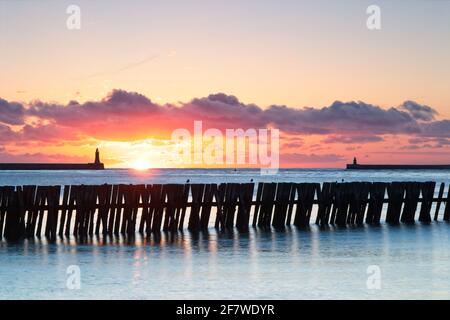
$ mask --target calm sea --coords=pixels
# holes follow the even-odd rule
[[[174,236],[162,235],[160,239],[137,236],[131,241],[119,237],[106,239],[92,238],[86,243],[76,243],[74,239],[64,239],[55,244],[49,244],[43,239],[28,240],[18,244],[0,242],[0,299],[252,299],[386,299],[405,298],[450,299],[450,224],[439,222],[428,225],[399,226],[359,227],[343,229],[318,230],[314,225],[307,232],[289,228],[284,232],[264,231],[253,229],[248,234],[230,233],[217,233],[212,227],[209,232],[197,235],[186,232]],[[124,183],[183,183],[189,179],[191,183],[206,183],[264,181],[306,182],[345,181],[423,181],[450,182],[450,171],[349,171],[333,169],[298,170],[281,170],[276,176],[260,176],[260,170],[202,170],[162,169],[142,172],[129,170],[31,172],[27,171],[0,171],[0,185],[38,184],[43,185]],[[80,286],[77,290],[78,278]]]

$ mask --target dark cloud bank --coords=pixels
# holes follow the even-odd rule
[[[302,135],[317,134],[326,135],[323,143],[365,143],[382,141],[384,135],[394,135],[403,134],[431,139],[438,139],[442,145],[450,136],[450,120],[436,120],[437,112],[431,107],[407,100],[402,105],[385,109],[362,102],[335,102],[329,106],[320,108],[296,108],[280,105],[272,105],[265,109],[253,104],[244,104],[234,96],[221,93],[202,98],[196,98],[187,103],[159,105],[139,93],[115,90],[103,100],[81,103],[73,101],[65,105],[38,101],[27,104],[12,102],[0,99],[0,134],[9,139],[25,140],[30,139],[52,141],[52,136],[75,141],[80,135],[113,140],[118,139],[124,134],[128,138],[139,138],[139,132],[151,133],[163,130],[170,131],[179,127],[191,128],[193,120],[203,120],[204,127],[227,128],[260,128],[271,126],[279,129],[286,134],[298,134]],[[32,125],[25,125],[21,130],[12,132],[10,126],[24,125],[26,117],[37,119]]]

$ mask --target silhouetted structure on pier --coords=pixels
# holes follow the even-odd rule
[[[97,149],[96,147],[95,158],[94,164],[99,165],[101,164],[100,159],[98,147]]]
[[[345,169],[360,170],[450,170],[450,165],[441,164],[443,165],[430,165],[422,164],[412,165],[404,164],[406,165],[398,164],[400,165],[390,164],[358,164],[355,156],[352,164],[347,164]]]
[[[97,147],[95,154],[95,161],[92,163],[83,164],[81,163],[0,163],[0,170],[104,170],[104,164],[100,162],[99,151]]]

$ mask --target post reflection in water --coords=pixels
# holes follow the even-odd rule
[[[165,233],[129,238],[120,236],[108,237],[93,237],[83,240],[62,238],[52,245],[44,239],[27,240],[21,243],[1,242],[0,247],[0,297],[5,298],[48,298],[53,299],[80,298],[197,299],[258,298],[262,299],[335,298],[450,298],[450,283],[446,280],[450,266],[448,223],[427,224],[392,226],[383,225],[321,230],[314,226],[307,230],[288,228],[283,232],[250,228],[250,233],[228,232],[219,232],[212,228],[208,232],[200,233],[181,232],[176,234]],[[67,288],[67,268],[72,265],[79,266],[81,273],[81,290],[71,290]],[[368,266],[378,266],[381,271],[381,290],[371,290],[367,288]]]

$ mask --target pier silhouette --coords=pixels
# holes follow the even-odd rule
[[[95,159],[93,163],[89,163],[85,164],[81,163],[0,163],[0,170],[104,170],[104,164],[100,162],[100,157],[98,147],[95,153]]]
[[[352,164],[347,164],[345,169],[356,170],[450,170],[450,164],[446,165],[446,164],[392,164],[359,164],[355,156]]]

